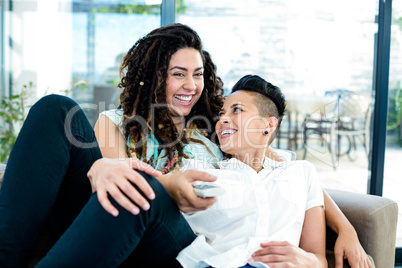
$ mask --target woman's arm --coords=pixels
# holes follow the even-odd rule
[[[372,266],[370,261],[367,255],[362,247],[360,243],[356,232],[354,228],[336,204],[330,196],[323,189],[324,195],[325,211],[326,221],[328,226],[338,234],[338,237],[336,241],[334,250],[335,256],[336,268],[342,268],[344,259],[347,259],[351,267],[356,267],[371,268]]]
[[[142,196],[132,185],[130,181],[138,186],[148,197],[152,197],[153,191],[142,177],[132,169],[144,171],[148,174],[156,177],[167,190],[178,206],[180,210],[187,213],[202,210],[212,206],[216,199],[214,198],[201,198],[196,195],[192,187],[194,181],[198,180],[207,181],[216,181],[208,173],[196,171],[179,172],[174,174],[162,175],[147,164],[137,159],[131,158],[127,158],[126,151],[126,142],[122,134],[116,125],[107,117],[102,115],[95,124],[95,134],[97,139],[103,156],[112,159],[101,159],[95,162],[88,173],[93,191],[97,191],[98,199],[104,209],[113,215],[117,216],[119,211],[112,205],[108,197],[108,193],[118,203],[127,210],[135,214],[139,212],[138,208],[135,204],[144,209],[149,209],[149,203]]]
[[[320,207],[314,207],[306,211],[305,216],[302,232],[299,245],[300,248],[315,255],[316,259],[315,263],[317,267],[327,267],[327,263],[325,255],[325,250],[326,245],[325,241],[326,232],[325,213],[323,207],[319,206]]]
[[[94,129],[95,135],[100,149],[103,157],[110,158],[119,158],[123,159],[128,157],[126,151],[127,151],[126,142],[124,137],[118,128],[113,121],[106,116],[105,115],[101,115],[95,124]]]
[[[261,243],[262,248],[254,253],[249,261],[259,261],[265,263],[271,267],[275,265],[289,265],[285,267],[308,267],[327,268],[327,262],[325,256],[325,222],[324,209],[321,207],[315,207],[306,211],[299,247],[291,244],[285,241],[275,241],[267,243]]]
[[[96,138],[98,142],[103,158],[95,161],[88,173],[88,177],[90,181],[93,192],[97,191],[97,196],[100,203],[104,209],[114,216],[117,216],[119,212],[111,203],[108,197],[108,193],[117,202],[128,211],[134,214],[139,214],[139,207],[145,210],[149,209],[149,203],[131,184],[131,182],[138,186],[141,191],[151,200],[155,197],[153,190],[142,176],[133,170],[135,169],[142,171],[152,176],[161,176],[160,172],[155,170],[147,164],[137,159],[131,158],[127,158],[125,140],[122,134],[115,124],[107,116],[103,115],[97,121],[94,128]]]

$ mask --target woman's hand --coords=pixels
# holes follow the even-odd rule
[[[215,197],[205,198],[198,197],[195,193],[193,186],[194,181],[201,181],[212,182],[216,180],[216,178],[211,176],[209,173],[193,170],[188,170],[183,172],[179,172],[172,174],[164,175],[158,178],[170,195],[174,200],[181,211],[185,213],[189,213],[197,211],[205,210],[211,206],[215,203],[216,199]]]
[[[134,183],[150,200],[154,199],[155,195],[152,189],[144,178],[140,174],[133,170],[134,169],[138,170],[155,177],[160,176],[161,172],[154,169],[149,165],[135,158],[128,158],[123,160],[119,159],[111,159],[103,158],[94,162],[87,175],[90,180],[92,191],[97,193],[98,199],[103,208],[113,216],[117,216],[119,212],[111,203],[108,197],[108,194],[120,205],[128,211],[136,215],[140,212],[138,206],[145,210],[148,210],[150,206],[146,199],[142,196],[130,182]]]
[[[304,251],[304,250],[285,241],[274,241],[267,243],[262,243],[259,245],[263,248],[256,251],[249,260],[249,262],[260,262],[264,263],[268,265],[272,268],[279,267],[323,267],[319,264],[324,262],[320,261],[315,254]]]
[[[362,247],[359,241],[356,233],[354,229],[344,232],[340,231],[337,238],[334,249],[336,268],[343,268],[344,259],[348,259],[349,265],[353,268],[372,268],[372,265],[366,253]]]

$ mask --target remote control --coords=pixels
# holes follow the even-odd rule
[[[195,193],[200,197],[204,198],[209,197],[213,197],[221,195],[225,192],[224,189],[217,185],[213,183],[200,183],[202,184],[197,184],[193,186]]]

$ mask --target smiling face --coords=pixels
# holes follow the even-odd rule
[[[196,49],[190,48],[185,48],[179,50],[173,54],[169,62],[168,73],[166,83],[166,96],[169,112],[172,117],[185,116],[189,114],[201,95],[204,87],[203,66],[203,62],[200,54]]]
[[[233,156],[236,154],[243,155],[247,153],[254,154],[258,150],[262,150],[266,148],[269,136],[270,135],[264,135],[264,130],[272,131],[272,123],[273,117],[268,118],[260,116],[258,107],[256,106],[255,93],[250,93],[240,90],[227,97],[220,113],[220,118],[216,125],[215,129],[221,146],[221,150]]]

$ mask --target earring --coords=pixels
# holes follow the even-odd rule
[[[267,130],[263,132],[265,136],[266,135],[269,133],[269,132]]]

